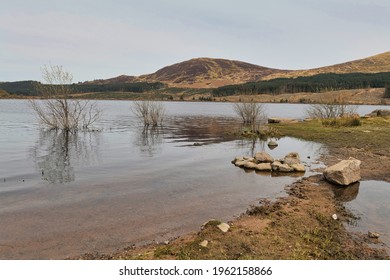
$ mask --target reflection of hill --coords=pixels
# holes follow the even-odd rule
[[[165,129],[164,138],[169,139],[174,142],[188,142],[192,145],[194,143],[203,144],[218,143],[235,139],[234,133],[237,132],[240,124],[236,119],[223,117],[193,116],[181,116],[170,119]]]
[[[100,142],[98,137],[99,133],[81,132],[83,133],[68,133],[60,131],[50,130],[52,131],[41,131],[37,142],[32,151],[32,155],[37,167],[42,173],[42,179],[52,183],[63,183],[70,182],[75,180],[75,172],[73,168],[83,166],[90,165],[99,160],[99,148]]]

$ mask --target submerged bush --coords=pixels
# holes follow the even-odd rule
[[[246,125],[250,127],[251,128],[252,132],[256,131],[256,128],[258,124],[259,124],[261,120],[265,119],[265,110],[263,104],[254,102],[244,102],[240,103],[237,103],[233,104],[233,108],[235,112],[242,120],[244,125]]]
[[[146,100],[142,101],[135,101],[132,106],[131,109],[132,111],[139,120],[143,122],[144,126],[148,126],[150,125],[155,126],[162,125],[163,121],[165,117],[165,108],[162,102],[154,101],[149,101]]]

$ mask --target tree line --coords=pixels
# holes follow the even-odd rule
[[[136,82],[134,83],[126,83],[104,84],[72,84],[66,85],[72,93],[102,92],[136,92],[140,93],[165,88],[166,86],[165,84],[158,82],[151,83],[143,82]],[[39,96],[39,88],[43,85],[39,82],[35,81],[19,81],[17,82],[8,82],[0,83],[0,89],[12,94],[27,96]],[[55,87],[55,84],[50,86]]]
[[[327,73],[304,77],[290,78],[279,78],[266,81],[252,82],[236,85],[230,85],[217,88],[212,91],[213,96],[247,95],[266,94],[271,94],[275,95],[285,93],[312,92],[321,92],[347,89],[370,88],[383,88],[390,84],[390,72],[384,72],[380,73],[353,73],[343,74]]]

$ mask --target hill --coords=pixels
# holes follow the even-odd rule
[[[277,78],[293,78],[303,76],[313,76],[318,74],[331,73],[343,74],[354,73],[371,73],[390,72],[390,52],[387,52],[366,58],[334,65],[311,69],[301,70],[284,70],[265,67],[234,60],[207,58],[197,58],[167,66],[153,73],[139,76],[132,76],[122,75],[111,79],[90,81],[85,83],[100,84],[126,83],[145,82],[160,82],[166,84],[171,87],[186,88],[215,88],[227,85],[233,85],[263,80],[269,80]]]
[[[284,72],[283,70],[268,68],[244,62],[224,59],[200,58],[196,58],[169,66],[165,67],[150,75],[148,75],[142,77],[148,80],[153,80],[162,82],[179,87],[193,87],[197,88],[202,87],[217,87],[230,84],[238,84],[251,81],[256,81],[271,74]]]
[[[220,86],[243,83],[253,81],[257,81],[266,76],[277,73],[283,73],[287,70],[274,69],[234,60],[206,58],[196,58],[190,60],[167,66],[151,74],[143,75],[136,77],[123,75],[113,78],[105,80],[97,80],[86,83],[101,84],[115,83],[154,82],[161,82],[167,84],[172,87],[195,88],[215,88]]]
[[[288,71],[283,73],[273,73],[263,78],[263,80],[268,80],[278,78],[293,78],[298,77],[313,76],[318,74],[331,73],[343,74],[356,73],[371,73],[390,72],[390,52],[386,52],[384,53],[361,59],[338,64],[318,68],[303,70]]]

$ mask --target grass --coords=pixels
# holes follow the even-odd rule
[[[370,149],[375,152],[382,153],[390,153],[389,137],[390,133],[390,118],[378,117],[373,118],[363,118],[360,120],[361,126],[339,127],[323,126],[320,120],[312,120],[298,123],[286,124],[273,124],[270,126],[279,130],[282,134],[311,141],[314,141],[326,144],[332,147],[349,147]]]

